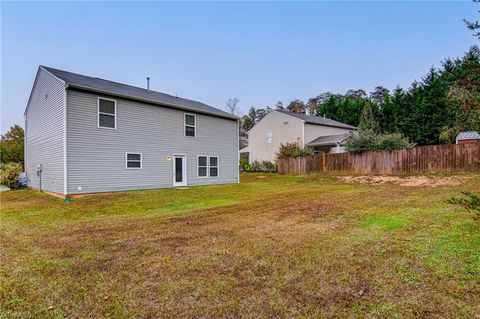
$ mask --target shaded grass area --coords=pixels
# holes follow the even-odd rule
[[[387,184],[377,186],[341,183],[334,178],[317,175],[286,177],[273,174],[262,180],[253,175],[243,175],[241,184],[104,194],[76,199],[70,204],[34,191],[25,190],[2,193],[0,291],[1,315],[6,318],[38,317],[43,318],[83,317],[140,318],[216,318],[220,317],[267,318],[480,318],[480,224],[466,211],[444,203],[445,199],[464,191],[479,191],[480,177],[474,176],[459,187],[416,188]]]

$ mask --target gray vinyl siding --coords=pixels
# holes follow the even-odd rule
[[[44,70],[40,68],[37,75],[26,112],[25,117],[25,170],[27,174],[27,186],[39,189],[39,179],[36,172],[36,168],[38,164],[42,164],[43,168],[42,177],[42,189],[52,192],[64,194],[64,107],[65,91],[64,84]]]
[[[196,137],[184,137],[184,111],[108,96],[104,97],[116,100],[117,129],[97,128],[97,99],[100,95],[72,90],[67,90],[67,162],[68,194],[89,193],[169,187],[173,187],[173,160],[166,159],[174,154],[185,154],[187,158],[187,186],[233,183],[238,183],[238,125],[236,121],[206,115],[191,113],[196,115]],[[219,156],[219,177],[197,178],[197,155],[206,155]],[[127,152],[142,153],[142,169],[126,169],[125,156]]]

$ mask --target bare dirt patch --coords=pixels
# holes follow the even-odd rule
[[[398,176],[343,176],[338,178],[348,183],[356,183],[372,185],[389,184],[394,184],[407,187],[428,187],[451,186],[459,186],[471,178],[466,176],[443,177],[417,176],[400,177]]]

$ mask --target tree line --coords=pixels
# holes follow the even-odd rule
[[[454,142],[456,136],[460,131],[469,130],[480,131],[480,49],[476,46],[472,46],[462,57],[445,59],[439,68],[432,67],[420,81],[414,81],[409,87],[405,89],[398,86],[392,91],[382,86],[377,86],[373,91],[368,93],[362,89],[352,89],[343,94],[337,94],[330,92],[325,92],[309,99],[305,102],[301,100],[293,100],[285,106],[279,101],[272,107],[259,108],[251,107],[246,115],[241,118],[241,135],[245,136],[249,130],[269,112],[273,109],[302,113],[314,114],[336,120],[350,125],[359,126],[363,113],[371,113],[372,121],[375,125],[369,129],[382,134],[399,133],[418,145],[428,145]]]

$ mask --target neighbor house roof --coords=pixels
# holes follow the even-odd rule
[[[178,97],[163,93],[103,79],[95,77],[92,77],[70,72],[44,66],[39,66],[56,77],[65,82],[68,87],[76,88],[91,91],[128,98],[136,100],[188,111],[197,112],[230,119],[237,120],[236,116],[200,102]]]
[[[467,140],[476,139],[480,139],[480,134],[476,131],[465,131],[459,133],[456,138],[457,142],[459,140]]]
[[[341,144],[346,140],[352,135],[352,132],[349,132],[349,133],[333,135],[323,136],[321,136],[309,142],[307,145],[312,146],[325,146]]]
[[[309,124],[323,125],[327,126],[343,128],[352,129],[356,129],[356,127],[343,123],[333,120],[327,118],[321,117],[314,115],[309,115],[300,113],[296,113],[288,111],[278,111],[280,112],[296,118],[304,121]]]

